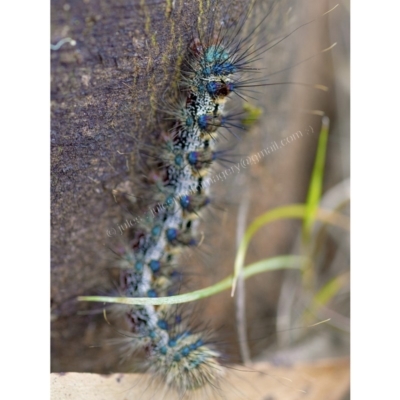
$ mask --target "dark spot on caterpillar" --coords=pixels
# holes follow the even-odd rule
[[[234,91],[234,85],[233,83],[229,83],[212,81],[213,82],[208,82],[206,86],[208,92],[213,98],[224,97],[228,96],[230,93]]]
[[[149,264],[149,265],[151,269],[154,273],[158,272],[160,268],[160,262],[157,260],[151,260]]]

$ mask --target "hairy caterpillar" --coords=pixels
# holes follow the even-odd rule
[[[174,266],[177,256],[187,247],[197,245],[196,232],[197,220],[203,208],[210,203],[209,190],[209,174],[212,164],[219,156],[216,146],[220,128],[226,124],[227,118],[224,112],[224,103],[230,93],[240,90],[241,82],[240,77],[249,67],[248,54],[256,57],[261,50],[244,47],[245,40],[216,33],[213,29],[208,36],[193,38],[189,47],[183,74],[180,97],[172,113],[175,118],[169,131],[159,136],[160,143],[154,146],[152,168],[148,173],[147,184],[154,184],[149,189],[159,206],[153,206],[154,214],[147,222],[136,241],[123,255],[121,279],[121,290],[123,295],[133,297],[148,297],[168,296],[176,283],[176,272]],[[125,313],[130,325],[131,332],[139,337],[127,342],[129,355],[137,349],[145,349],[148,370],[182,395],[189,390],[203,388],[207,385],[215,385],[222,371],[219,359],[221,354],[211,346],[201,332],[193,332],[179,313],[172,312],[170,306],[135,306]]]
[[[175,154],[171,149],[170,143],[167,135],[163,135],[167,137],[162,146],[164,149],[163,154],[159,155],[157,163],[161,160],[162,163],[170,162],[177,157],[179,158],[179,154]],[[174,245],[184,243],[188,245],[194,245],[195,243],[187,231],[184,232],[170,231],[172,241]],[[147,198],[157,198],[157,203],[164,204],[164,200],[168,199],[168,194],[164,193],[157,188],[154,190],[150,189],[150,185],[147,183],[147,189],[150,193]],[[146,232],[145,235],[152,231],[154,227],[154,221],[149,221],[143,224],[142,229]],[[217,125],[223,122],[217,119],[211,122],[210,124],[206,117],[204,121],[198,121],[196,123],[203,122],[203,127],[207,129],[210,125]],[[197,207],[206,203],[208,195],[204,194],[203,198],[195,197],[194,201],[197,202]],[[200,161],[205,162],[212,160],[212,153],[201,152],[202,160]],[[191,160],[194,163],[199,161],[195,151],[193,151]],[[181,109],[179,112],[180,102],[174,106],[179,111],[175,114],[182,116]],[[193,203],[193,199],[185,198],[186,202],[190,207]],[[178,202],[180,203],[182,199],[182,197],[178,199],[174,199],[174,207]],[[209,41],[211,42],[213,34],[209,34]],[[160,176],[155,176],[155,180],[160,179]],[[151,147],[155,148],[152,142]],[[186,162],[190,162],[188,158]],[[192,211],[196,211],[194,207]],[[189,230],[193,230],[191,226]],[[143,150],[146,151],[146,146]],[[150,150],[148,151],[153,152],[154,150]],[[156,184],[151,187],[156,187]],[[194,226],[197,223],[193,222]]]

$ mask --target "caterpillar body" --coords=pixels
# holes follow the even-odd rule
[[[124,295],[134,297],[145,297],[168,296],[179,278],[173,267],[176,258],[185,248],[197,245],[196,228],[199,213],[210,203],[208,175],[214,160],[219,156],[216,147],[219,128],[225,124],[224,104],[228,95],[233,91],[242,67],[243,58],[238,48],[232,53],[233,43],[226,44],[223,38],[216,37],[209,40],[194,37],[188,51],[188,62],[181,94],[184,102],[178,101],[181,106],[175,113],[178,117],[169,132],[161,134],[161,154],[156,164],[159,169],[150,174],[159,204],[133,249],[125,252],[121,266],[121,288]],[[134,348],[146,349],[148,370],[180,392],[201,388],[208,384],[213,384],[221,374],[220,354],[207,340],[202,333],[194,333],[179,314],[171,313],[170,306],[146,306],[130,308],[126,316],[133,333],[141,337],[130,344]]]
[[[181,274],[176,267],[180,262],[180,256],[199,243],[197,228],[200,215],[210,203],[210,172],[222,153],[218,149],[218,140],[222,128],[229,128],[233,117],[225,112],[225,102],[234,94],[265,82],[263,78],[248,78],[247,74],[254,72],[252,62],[264,52],[269,43],[258,46],[250,43],[254,29],[244,39],[238,35],[252,8],[250,5],[231,34],[216,27],[216,21],[212,20],[206,33],[193,35],[187,48],[177,99],[169,107],[170,127],[159,133],[154,143],[146,149],[148,153],[145,162],[146,177],[139,180],[146,189],[146,207],[152,210],[135,230],[129,245],[121,255],[120,292],[126,297],[162,297],[176,294],[183,276],[190,271],[190,265],[183,268]],[[143,369],[152,375],[161,385],[165,384],[182,396],[194,390],[201,391],[218,387],[218,380],[224,375],[223,355],[211,341],[208,334],[192,328],[180,310],[167,305],[157,306],[146,305],[132,307],[127,310],[126,306],[114,306],[123,317],[133,338],[125,340],[123,351],[127,359],[137,352],[145,352]]]

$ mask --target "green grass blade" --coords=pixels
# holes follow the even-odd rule
[[[235,291],[237,279],[241,272],[242,271],[248,246],[253,236],[260,228],[269,223],[278,220],[292,218],[303,218],[305,213],[305,206],[300,204],[290,205],[276,208],[265,213],[255,219],[246,231],[237,251],[234,267],[234,278],[231,295],[233,296]]]
[[[233,280],[233,276],[231,275],[221,281],[209,287],[188,293],[175,296],[152,298],[107,297],[105,296],[84,296],[78,297],[78,301],[90,301],[108,303],[115,303],[133,305],[144,305],[148,304],[152,305],[171,304],[176,304],[194,301],[213,295],[228,289],[231,287]],[[299,269],[304,257],[298,256],[279,256],[260,261],[250,265],[243,269],[243,278],[246,279],[252,276],[263,272],[290,268]]]
[[[139,305],[150,304],[154,305],[167,304],[175,304],[189,302],[210,296],[230,288],[235,281],[235,275],[230,276],[212,286],[189,293],[175,296],[155,298],[137,298],[94,296],[84,296],[78,297],[78,301],[89,301],[135,305]],[[296,204],[274,209],[262,215],[254,221],[246,232],[245,236],[240,245],[235,266],[240,262],[243,263],[248,245],[252,237],[258,230],[267,223],[280,219],[297,218],[304,218],[306,210],[306,206]],[[275,257],[257,262],[239,270],[243,273],[244,279],[259,273],[267,271],[289,268],[299,269],[299,263],[304,263],[306,257],[285,255]],[[349,229],[349,222],[347,217],[332,211],[318,209],[316,218],[325,222],[335,225],[344,229]],[[240,258],[238,262],[238,255]]]
[[[306,213],[303,224],[303,243],[308,243],[310,238],[311,229],[314,222],[317,209],[321,198],[323,182],[328,137],[329,127],[329,118],[325,116],[322,119],[322,124],[319,137],[315,161],[308,191],[306,205]]]
[[[335,296],[344,285],[348,284],[350,276],[349,272],[347,271],[335,277],[326,283],[315,295],[313,299],[314,303],[314,310],[318,309],[320,305],[324,306],[327,305],[330,300]]]
[[[307,211],[307,206],[303,204],[294,204],[276,208],[265,213],[255,219],[246,231],[237,251],[234,267],[234,279],[232,287],[231,296],[233,296],[235,291],[237,279],[243,269],[246,253],[251,240],[255,233],[263,226],[274,221],[286,219],[292,219],[294,218],[301,219],[305,218]],[[344,229],[348,229],[349,223],[347,217],[332,211],[317,209],[316,212],[315,218],[340,227]]]

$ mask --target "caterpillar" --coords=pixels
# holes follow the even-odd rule
[[[248,68],[248,52],[254,56],[254,51],[243,46],[242,39],[230,38],[213,32],[211,37],[201,36],[193,38],[189,46],[180,87],[180,97],[174,107],[172,128],[161,135],[153,151],[162,154],[153,161],[146,182],[154,186],[149,188],[158,204],[153,206],[154,214],[143,225],[139,237],[123,255],[121,263],[121,295],[132,297],[158,297],[169,296],[178,278],[174,265],[179,254],[198,243],[196,228],[201,211],[210,203],[209,174],[212,169],[212,164],[219,156],[216,146],[220,129],[227,123],[228,119],[224,109],[225,102],[231,93],[240,90],[241,76]],[[208,343],[203,333],[194,331],[187,326],[179,313],[171,312],[171,306],[147,306],[131,307],[125,314],[133,334],[140,336],[129,342],[129,354],[138,349],[146,349],[146,362],[150,372],[182,395],[188,391],[215,384],[222,372],[220,361],[221,353]]]
[[[251,62],[260,56],[270,44],[256,45],[249,43],[252,33],[247,37],[237,37],[249,15],[245,15],[230,35],[216,27],[214,21],[210,23],[211,28],[205,33],[192,38],[188,47],[183,67],[178,97],[170,107],[171,128],[159,134],[154,144],[148,146],[145,163],[146,175],[142,180],[147,188],[148,196],[145,203],[154,211],[141,224],[127,250],[122,254],[120,284],[120,295],[130,297],[164,297],[175,293],[180,276],[175,267],[181,253],[198,244],[197,233],[198,220],[210,202],[210,173],[213,169],[213,164],[220,156],[217,145],[223,127],[229,126],[229,117],[225,110],[225,103],[234,93],[239,94],[241,90],[262,84],[264,80],[245,76],[255,70]],[[166,305],[156,306],[133,306],[127,311],[125,306],[117,306],[121,314],[125,314],[129,329],[134,338],[126,340],[125,351],[129,354],[144,350],[146,369],[159,381],[178,392],[181,397],[191,391],[209,386],[216,387],[223,372],[221,361],[222,355],[201,331],[193,331],[179,312]],[[186,266],[182,271],[184,275],[190,267]]]
[[[248,38],[253,38],[254,32],[251,27],[248,36],[242,37],[242,22],[232,34],[218,28],[217,19],[213,20],[211,11],[206,34],[192,35],[185,51],[186,61],[183,66],[180,81],[178,99],[168,107],[171,111],[167,119],[172,121],[167,129],[159,133],[151,144],[143,146],[145,168],[140,172],[149,176],[135,184],[145,195],[142,201],[155,212],[135,227],[134,235],[122,253],[120,285],[119,291],[125,296],[163,296],[176,293],[182,278],[177,269],[180,254],[188,247],[195,247],[200,243],[197,234],[198,218],[212,203],[209,180],[214,164],[225,156],[216,145],[224,127],[229,128],[230,116],[224,110],[225,99],[236,93],[242,95],[247,86],[262,85],[262,79],[246,77],[253,72],[251,61],[257,58],[257,47],[252,47]],[[187,321],[169,307],[133,307],[127,314],[125,309],[120,308],[119,312],[131,327],[131,333],[135,336],[129,341],[129,354],[137,349],[147,353],[147,369],[180,393],[214,383],[223,372],[220,361],[221,353],[208,342],[207,338],[185,326]],[[247,21],[250,7],[240,21]],[[184,275],[190,267],[186,267],[181,270]],[[259,48],[259,52],[266,50],[266,46]]]

